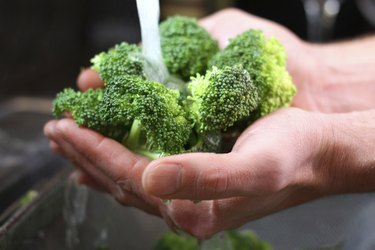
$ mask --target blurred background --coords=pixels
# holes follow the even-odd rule
[[[25,95],[50,96],[67,85],[73,86],[76,78],[81,68],[89,66],[89,59],[96,53],[107,48],[120,41],[136,42],[140,40],[139,24],[136,9],[135,0],[108,0],[104,3],[98,0],[67,0],[63,1],[51,0],[36,0],[32,1],[18,0],[0,0],[0,100],[13,95]],[[375,2],[371,0],[290,0],[286,1],[266,0],[241,1],[227,0],[210,1],[206,0],[161,0],[162,17],[175,14],[179,14],[200,17],[204,16],[224,7],[234,6],[255,14],[283,24],[304,39],[325,41],[351,38],[374,31],[374,13],[366,14],[366,2]],[[325,35],[319,35],[319,16],[325,25],[333,28]],[[320,7],[325,4],[326,15],[320,15]],[[336,23],[332,20],[337,14]]]
[[[50,152],[47,141],[42,134],[43,124],[50,119],[51,101],[57,92],[68,86],[74,87],[76,78],[82,68],[90,66],[89,59],[98,52],[105,50],[121,41],[136,43],[140,42],[140,32],[135,0],[66,0],[62,1],[54,0],[0,0],[0,250],[4,245],[10,246],[19,239],[34,239],[23,243],[18,247],[8,249],[60,249],[48,235],[55,232],[55,236],[64,233],[61,209],[64,197],[61,191],[70,168],[68,163]],[[374,33],[375,27],[375,0],[290,0],[286,1],[268,0],[219,0],[215,1],[201,0],[161,0],[161,18],[177,14],[192,16],[199,18],[226,7],[237,7],[256,15],[275,21],[287,27],[303,39],[314,42],[328,42],[347,39]],[[366,196],[356,197],[350,200],[338,198],[334,201],[344,209],[337,211],[326,212],[320,221],[313,216],[305,220],[306,210],[302,209],[292,212],[296,217],[295,222],[300,226],[284,231],[280,225],[289,223],[291,214],[282,213],[276,217],[259,221],[251,225],[263,236],[280,247],[275,249],[291,249],[287,242],[280,240],[298,232],[299,227],[306,227],[309,223],[324,229],[325,235],[303,235],[305,241],[326,244],[334,235],[336,240],[343,234],[343,230],[336,230],[342,218],[352,215],[354,207],[359,209],[368,201]],[[132,212],[129,218],[133,221],[132,227],[144,232],[152,232],[155,237],[166,228],[161,224],[162,230],[149,223],[157,223],[149,217],[137,226]],[[19,197],[28,197],[30,190],[36,190],[40,195],[40,199],[32,209],[20,210]],[[60,219],[52,231],[47,227],[33,235],[35,228],[51,224],[55,215]],[[313,205],[306,209],[311,214],[317,213],[322,206]],[[271,236],[266,229],[271,225],[280,226]],[[334,218],[336,227],[326,223],[326,218]],[[105,238],[105,232],[94,230],[90,237],[99,234]],[[329,208],[332,203],[327,201],[324,208]],[[137,249],[134,242],[128,249]],[[133,233],[133,239],[143,239]]]

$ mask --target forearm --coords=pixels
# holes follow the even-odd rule
[[[321,93],[318,98],[317,103],[321,108],[329,106],[328,112],[335,112],[337,111],[344,112],[356,110],[366,110],[375,108],[375,36],[350,41],[321,45],[311,45],[311,50],[314,55],[316,63],[314,78],[314,84],[319,86]]]
[[[329,122],[326,139],[322,144],[320,154],[317,158],[319,163],[314,166],[317,179],[323,180],[324,185],[324,189],[334,193],[355,192],[368,192],[375,191],[375,110],[356,112],[346,114],[326,115]]]

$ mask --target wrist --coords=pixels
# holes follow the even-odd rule
[[[375,108],[375,100],[372,93],[375,91],[375,75],[373,72],[375,65],[375,61],[372,56],[371,49],[373,49],[369,42],[354,42],[345,42],[329,44],[307,44],[307,50],[312,62],[310,72],[306,75],[310,77],[309,88],[313,97],[316,110],[328,113],[347,112],[358,110],[366,110]],[[375,40],[371,40],[373,44]]]
[[[314,163],[312,166],[315,174],[315,182],[317,188],[321,190],[326,194],[339,193],[364,192],[375,191],[375,111],[366,111],[364,112],[356,112],[344,114],[328,115],[324,115],[327,124],[322,142]]]

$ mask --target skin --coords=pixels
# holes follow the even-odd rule
[[[80,128],[70,119],[52,120],[45,127],[45,133],[50,140],[51,148],[71,161],[78,168],[73,177],[80,183],[109,193],[123,205],[136,207],[149,213],[163,217],[171,228],[185,231],[203,240],[222,230],[237,227],[251,220],[324,196],[340,193],[374,191],[375,165],[375,106],[374,90],[375,76],[370,67],[375,64],[375,60],[366,54],[370,50],[375,50],[373,39],[322,46],[313,45],[303,42],[282,26],[235,9],[226,9],[200,21],[224,47],[229,38],[250,28],[262,28],[267,34],[277,36],[286,47],[288,54],[288,68],[298,89],[298,94],[292,103],[295,107],[280,110],[260,119],[243,132],[231,152],[226,154],[196,153],[177,155],[163,158],[151,162],[145,158],[134,154],[118,143],[86,128]],[[102,86],[102,82],[94,71],[86,70],[78,77],[78,86],[83,90]],[[160,199],[172,199],[171,205],[165,205]],[[201,200],[197,205],[189,200]],[[368,50],[363,51],[363,45],[367,46]]]

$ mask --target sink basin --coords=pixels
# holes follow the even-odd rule
[[[132,208],[123,207],[108,196],[82,187],[72,186],[67,180],[71,169],[66,169],[61,171],[38,189],[39,195],[28,204],[17,209],[17,211],[4,221],[0,221],[1,225],[0,230],[0,249],[19,250],[29,249],[48,250],[59,250],[78,249],[82,250],[111,249],[123,249],[142,250],[151,249],[159,238],[168,230],[162,220]],[[68,213],[69,207],[68,203],[73,202],[74,192],[82,194],[77,198],[84,198],[85,201],[75,200],[79,205],[74,207],[70,214]],[[64,219],[73,214],[76,225],[70,228]]]
[[[47,139],[43,135],[43,127],[46,122],[52,118],[50,114],[51,100],[45,99],[20,97],[11,99],[0,104],[0,214],[11,204],[20,197],[35,184],[50,177],[60,168],[65,164],[63,160],[52,153],[49,148]]]

